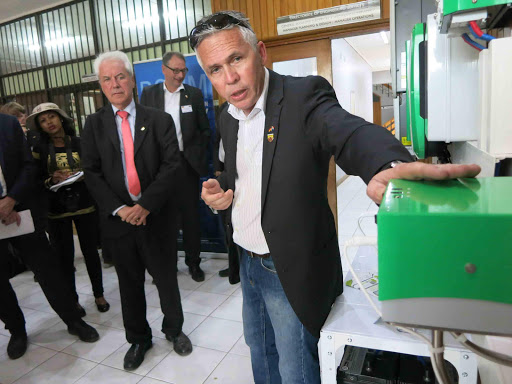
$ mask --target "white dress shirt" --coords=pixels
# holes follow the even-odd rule
[[[7,195],[7,188],[6,183],[1,166],[0,164],[0,183],[2,187],[2,192],[0,196],[1,199]]]
[[[120,110],[113,105],[112,104],[112,108],[115,116],[115,120],[117,128],[117,132],[119,137],[120,143],[120,148],[124,174],[125,185],[130,196],[134,202],[139,200],[141,196],[141,192],[136,196],[132,195],[129,191],[128,180],[126,174],[126,166],[125,161],[123,140],[122,129],[122,118],[116,112]],[[135,102],[132,100],[130,104],[123,110],[128,112],[128,120],[130,127],[133,141],[135,146],[135,132],[136,110]],[[114,217],[120,209],[127,205],[124,205],[117,208],[113,213]]]
[[[235,191],[232,210],[233,238],[234,242],[246,250],[261,254],[270,253],[261,224],[261,208],[263,139],[265,127],[265,109],[268,90],[269,76],[268,70],[265,68],[264,88],[261,95],[253,109],[247,117],[241,109],[229,104],[228,111],[232,117],[239,121],[236,164],[238,177],[235,182]]]
[[[180,151],[184,150],[180,118],[180,98],[181,96],[180,91],[184,89],[183,83],[178,87],[175,92],[171,92],[166,88],[165,81],[163,84],[165,104],[165,112],[171,115],[174,122]]]

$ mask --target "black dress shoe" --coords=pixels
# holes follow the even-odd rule
[[[27,333],[14,333],[11,337],[7,347],[7,352],[10,359],[17,359],[23,356],[27,349]]]
[[[139,344],[132,344],[132,345],[126,354],[124,358],[124,370],[134,370],[138,368],[144,360],[145,354],[152,346],[152,342],[151,341]]]
[[[105,304],[98,304],[96,301],[96,305],[99,312],[106,312],[110,309],[110,305],[107,301]]]
[[[68,324],[68,333],[78,336],[81,341],[88,342],[94,342],[99,339],[99,335],[96,329],[86,323],[80,319]]]
[[[228,277],[229,275],[229,268],[225,268],[227,269],[220,270],[218,273],[220,277]]]
[[[189,271],[193,280],[197,282],[201,282],[205,280],[205,275],[203,271],[200,267],[199,265],[189,266]]]
[[[167,335],[166,334],[166,339],[172,342],[173,342],[174,351],[178,354],[182,356],[186,356],[190,354],[192,351],[192,345],[190,339],[182,332],[180,332],[180,334],[174,337]]]
[[[82,318],[86,316],[86,312],[84,308],[78,303],[77,304],[77,309],[79,313]]]

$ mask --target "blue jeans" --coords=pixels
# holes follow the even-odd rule
[[[251,351],[251,357],[252,367],[255,384],[320,384],[320,375],[318,351],[318,339],[310,334],[298,319],[285,294],[271,258],[264,259],[257,257],[252,258],[245,250],[241,249],[240,260],[240,277],[243,295],[243,319],[245,340]]]

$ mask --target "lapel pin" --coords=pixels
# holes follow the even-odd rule
[[[268,135],[267,133],[267,138],[268,142],[271,142],[269,143],[273,142],[274,138],[274,134],[269,133]]]
[[[274,130],[275,129],[274,126],[271,126],[268,131],[270,133],[272,133]]]
[[[147,128],[143,127],[142,126],[141,131],[143,131]]]
[[[185,98],[188,98],[188,95],[185,95]]]

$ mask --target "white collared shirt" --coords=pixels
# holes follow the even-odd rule
[[[269,79],[269,72],[265,67],[265,77],[263,91],[252,111],[247,117],[243,111],[230,104],[227,111],[231,116],[239,121],[236,164],[238,177],[235,182],[235,191],[232,210],[233,238],[234,242],[245,249],[260,254],[270,253],[261,224],[261,209],[263,142],[265,123],[265,110]]]
[[[0,196],[0,198],[7,196],[7,188],[5,178],[3,174],[2,168],[0,164],[0,183],[2,187],[2,193]]]
[[[170,92],[166,87],[165,82],[163,83],[165,106],[165,112],[171,115],[174,122],[180,151],[184,150],[180,118],[180,99],[181,95],[180,91],[185,89],[182,83],[174,92]]]
[[[122,118],[116,112],[120,110],[112,105],[113,112],[114,112],[118,135],[119,135],[121,156],[123,167],[125,184],[128,192],[133,201],[138,201],[141,196],[140,192],[136,197],[129,192],[128,181],[126,174],[126,166],[125,161],[123,140],[122,129]],[[128,121],[130,125],[131,132],[133,141],[135,146],[135,130],[136,112],[136,108],[135,103],[132,98],[131,103],[123,110],[128,112]],[[112,213],[115,215],[121,207]]]

